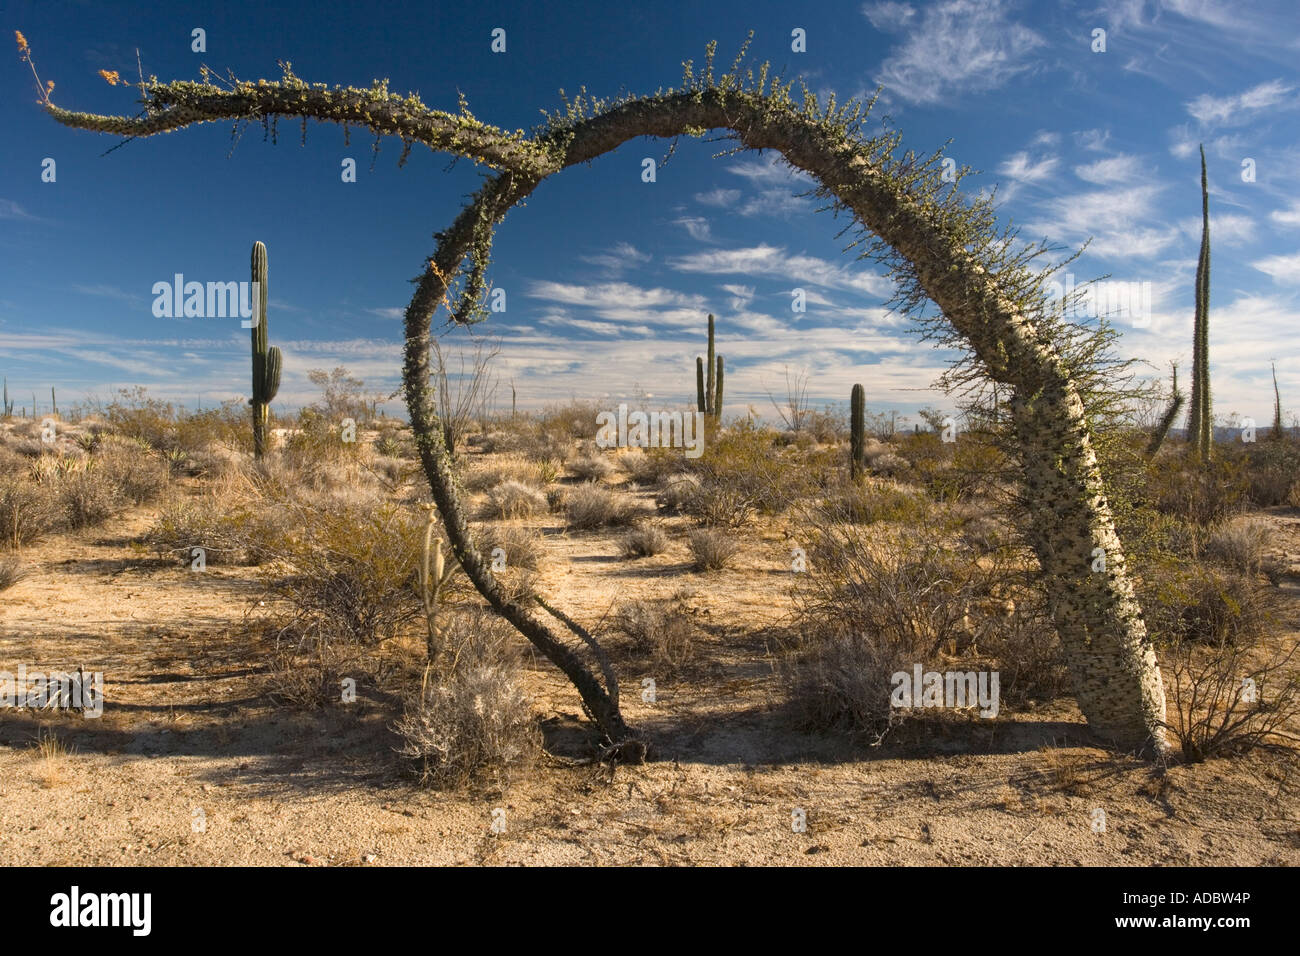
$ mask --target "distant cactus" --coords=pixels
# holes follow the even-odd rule
[[[722,409],[723,387],[723,360],[721,356],[715,356],[715,319],[713,315],[708,314],[708,327],[707,366],[703,358],[697,357],[697,409],[715,419],[720,418]]]
[[[51,386],[51,391],[52,413],[56,417],[58,414],[57,402],[55,392],[55,387]]]
[[[1203,145],[1201,149],[1201,176],[1203,227],[1201,244],[1195,280],[1195,314],[1191,404],[1188,423],[1188,436],[1195,452],[1202,462],[1208,462],[1212,451],[1212,426],[1208,361],[1208,315],[1210,252],[1207,177]]]
[[[1283,434],[1282,411],[1280,401],[1280,392],[1277,384],[1275,363],[1272,363],[1272,375],[1275,394],[1275,402],[1273,424],[1270,435],[1271,439],[1279,441],[1283,439]]]
[[[856,480],[860,474],[864,459],[865,441],[865,390],[861,384],[856,384],[852,387],[851,396],[850,437],[850,471],[852,480]]]
[[[257,284],[257,303],[252,331],[252,396],[251,400],[255,458],[259,459],[264,455],[269,403],[275,398],[280,384],[282,365],[282,356],[279,347],[268,347],[268,263],[266,246],[258,240],[253,247],[251,259],[252,281]]]
[[[1174,363],[1170,403],[1157,426],[1147,447],[1146,454],[1148,458],[1153,458],[1162,446],[1173,423],[1177,418],[1185,402],[1185,396],[1178,390],[1177,375],[1177,365]]]
[[[14,402],[9,396],[7,385],[7,376],[4,380],[3,395],[3,405],[5,417],[12,417],[13,414]]]

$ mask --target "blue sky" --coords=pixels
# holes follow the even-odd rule
[[[582,84],[599,96],[677,85],[685,58],[699,62],[713,39],[724,70],[752,28],[751,56],[842,99],[884,88],[869,130],[885,115],[922,155],[952,138],[949,156],[982,172],[963,187],[998,190],[999,215],[1022,226],[1024,238],[1074,246],[1094,237],[1074,276],[1151,283],[1150,325],[1121,322],[1123,353],[1152,362],[1152,376],[1190,367],[1193,277],[1200,233],[1199,142],[1207,148],[1212,222],[1211,347],[1215,412],[1271,420],[1270,362],[1276,359],[1284,406],[1300,411],[1300,14],[1292,0],[1119,0],[1051,3],[975,0],[851,3],[567,4],[77,3],[15,1],[3,13],[6,41],[21,29],[56,103],[72,110],[135,114],[135,92],[99,78],[101,68],[135,77],[137,47],[147,76],[197,80],[200,64],[241,79],[278,78],[281,58],[304,80],[365,86],[379,76],[436,108],[455,109],[459,90],[482,121],[529,130]],[[248,333],[233,319],[153,317],[151,287],[180,273],[199,282],[247,279],[251,242],[266,242],[271,265],[270,337],[286,354],[281,407],[313,400],[307,370],[343,364],[378,389],[399,384],[402,313],[415,275],[482,172],[419,147],[399,170],[400,142],[385,139],[371,173],[371,139],[330,126],[281,124],[276,147],[250,126],[232,151],[229,124],[211,124],[127,143],[58,126],[40,110],[30,69],[10,46],[0,107],[0,370],[21,405],[57,386],[62,402],[138,383],[164,399],[207,405],[248,392]],[[860,380],[873,412],[952,404],[929,387],[948,359],[883,309],[890,287],[875,266],[843,252],[839,221],[799,194],[811,185],[764,152],[712,158],[730,143],[684,140],[652,184],[641,181],[642,159],[663,159],[668,143],[643,139],[549,180],[499,229],[491,278],[508,305],[474,333],[500,338],[497,376],[515,382],[523,408],[575,397],[676,403],[694,400],[694,357],[703,352],[705,312],[714,312],[727,369],[727,413],[772,413],[767,393],[784,394],[785,370],[806,371],[812,401],[842,403]],[[807,312],[790,311],[792,288],[807,290]],[[357,160],[357,183],[341,182],[340,162]],[[506,53],[490,51],[493,28],[506,29]],[[193,28],[206,30],[206,53],[191,52]],[[806,52],[791,51],[793,29],[806,30]],[[57,181],[41,182],[44,159],[56,160]],[[1106,52],[1093,52],[1093,30],[1105,29]],[[1255,182],[1242,181],[1244,160],[1253,160]],[[446,340],[453,354],[466,343],[460,332]]]

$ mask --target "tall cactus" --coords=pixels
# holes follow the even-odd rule
[[[858,478],[863,464],[865,445],[865,391],[863,385],[857,383],[852,387],[851,396],[850,437],[850,473],[853,480]]]
[[[3,395],[3,405],[5,417],[12,417],[13,413],[14,402],[9,396],[7,385],[7,376],[4,380]]]
[[[51,386],[52,414],[57,417],[58,413],[57,403],[55,391],[55,387]]]
[[[1203,227],[1200,251],[1195,280],[1195,317],[1191,404],[1188,423],[1188,438],[1201,462],[1208,462],[1212,451],[1212,425],[1208,361],[1208,316],[1210,253],[1207,177],[1203,145],[1200,149]]]
[[[1277,381],[1275,363],[1272,363],[1272,374],[1275,397],[1275,402],[1273,424],[1270,435],[1271,439],[1277,441],[1282,440],[1284,435],[1282,419],[1282,411],[1280,401],[1280,393]]]
[[[251,334],[252,346],[252,396],[251,401],[255,459],[262,458],[265,448],[268,406],[278,392],[282,368],[282,356],[279,347],[268,347],[268,263],[266,246],[258,240],[253,246],[251,258],[251,272],[257,295],[257,302]]]
[[[715,356],[715,317],[710,313],[708,317],[707,360],[707,367],[703,358],[697,357],[697,409],[715,419],[720,418],[722,410],[723,384],[723,360],[721,356]]]
[[[1170,403],[1158,424],[1147,447],[1146,454],[1148,458],[1154,457],[1162,446],[1173,423],[1177,418],[1185,402],[1185,396],[1179,391],[1177,379],[1177,366],[1175,362],[1172,367],[1173,376]]]

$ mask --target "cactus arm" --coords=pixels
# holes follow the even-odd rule
[[[712,416],[715,412],[713,405],[715,382],[715,346],[714,337],[715,319],[713,315],[708,314],[708,324],[705,395],[706,403],[705,411]]]
[[[715,392],[713,402],[714,416],[715,420],[720,420],[722,412],[723,388],[723,378],[724,374],[723,361],[723,357],[718,355],[716,361]]]
[[[707,405],[705,397],[705,389],[704,366],[702,357],[697,357],[696,363],[697,395],[697,407],[699,412],[703,413],[707,412]]]
[[[851,393],[850,438],[850,470],[851,478],[856,480],[860,472],[863,462],[865,447],[864,435],[865,431],[865,390],[861,384],[854,384]]]

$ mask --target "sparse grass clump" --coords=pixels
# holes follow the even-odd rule
[[[27,575],[25,570],[18,561],[11,558],[0,558],[0,592],[10,589],[22,580]]]
[[[529,517],[548,512],[548,503],[546,495],[541,489],[512,479],[501,482],[489,491],[484,508],[484,517],[505,519]]]
[[[698,571],[717,571],[727,567],[739,551],[739,542],[728,532],[720,528],[705,527],[692,530],[689,535],[688,542],[693,561],[693,568]]]
[[[1267,550],[1271,535],[1268,522],[1258,518],[1244,517],[1226,522],[1212,529],[1205,541],[1204,548],[1207,556],[1225,566],[1247,575],[1256,575],[1265,569],[1267,562]]]
[[[117,485],[107,473],[94,466],[72,471],[54,481],[53,488],[58,504],[62,509],[67,527],[76,530],[99,526],[119,512],[125,503]]]
[[[570,527],[579,530],[589,530],[603,527],[628,525],[643,512],[636,503],[624,495],[593,482],[576,486],[568,491],[564,504],[567,521]]]
[[[570,472],[580,481],[598,481],[611,475],[615,469],[615,465],[607,457],[597,453],[591,453],[570,461],[567,466]]]
[[[504,526],[484,530],[482,538],[487,560],[491,562],[496,548],[501,548],[504,554],[507,569],[516,569],[520,568],[532,571],[540,570],[545,554],[545,546],[541,535],[530,529],[514,526]]]
[[[61,523],[61,516],[49,483],[34,482],[22,474],[0,475],[0,548],[17,549],[29,544],[58,529]]]
[[[699,635],[688,607],[690,596],[688,592],[679,592],[670,598],[653,601],[638,600],[628,602],[620,607],[614,618],[615,627],[628,638],[632,654],[659,672],[668,675],[676,674],[694,658]]]
[[[653,556],[663,552],[668,547],[668,536],[660,525],[650,522],[643,522],[634,527],[623,539],[624,552],[626,556],[632,558]]]
[[[522,685],[522,664],[518,645],[505,621],[485,612],[475,611],[456,615],[446,635],[447,651],[429,668],[419,692],[408,702],[406,711],[394,728],[404,741],[399,751],[423,783],[442,789],[460,786],[477,777],[492,776],[501,784],[509,775],[526,767],[540,750],[540,734]]]

